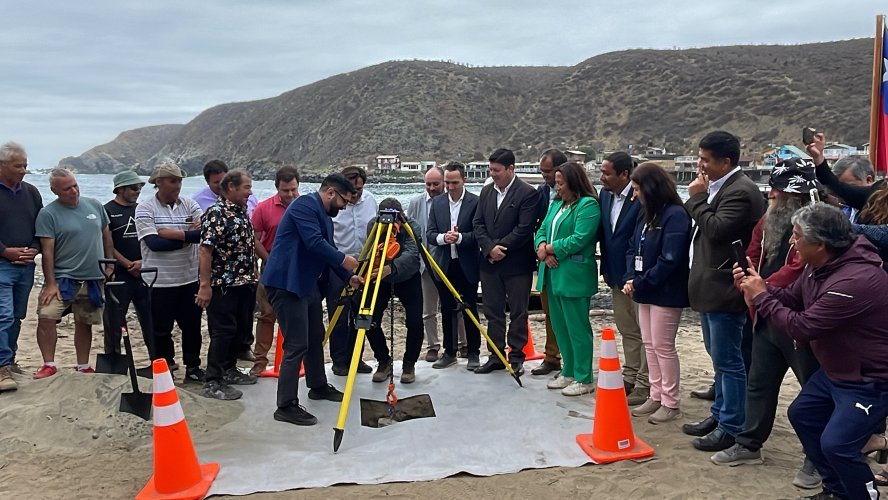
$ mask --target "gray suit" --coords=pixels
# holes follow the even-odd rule
[[[437,287],[432,276],[433,271],[425,268],[425,261],[421,260],[420,264],[423,299],[423,320],[425,337],[429,349],[439,351],[441,347],[439,340],[437,315],[439,308],[440,300]],[[406,213],[408,218],[415,221],[414,233],[419,236],[423,245],[428,249],[427,238],[428,213],[431,200],[424,191],[410,200]],[[461,317],[458,321],[458,338],[460,347],[465,346],[465,328]]]

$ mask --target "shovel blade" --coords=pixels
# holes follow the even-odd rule
[[[152,394],[148,393],[122,393],[119,410],[122,412],[126,412],[137,416],[146,421],[150,419],[152,407]]]
[[[128,361],[126,356],[122,354],[97,354],[95,370],[99,373],[125,375],[127,374],[128,366]]]

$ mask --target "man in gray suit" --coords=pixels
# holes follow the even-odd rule
[[[516,375],[523,375],[524,347],[527,342],[527,312],[533,273],[536,266],[536,257],[533,247],[534,230],[537,219],[539,196],[534,188],[516,176],[514,166],[515,158],[511,150],[500,148],[489,157],[492,182],[482,189],[474,222],[474,233],[481,250],[481,276],[484,310],[488,323],[488,332],[492,341],[502,352],[506,348],[506,306],[511,314],[508,331],[509,361]],[[506,368],[496,356],[491,355],[486,363],[477,369],[474,373],[485,373]]]
[[[473,221],[478,204],[478,196],[465,189],[465,168],[461,163],[451,162],[446,165],[444,177],[448,193],[444,196],[438,196],[432,200],[427,223],[426,239],[436,263],[460,295],[467,308],[477,317],[477,294],[479,277],[479,250],[473,230]],[[445,353],[432,367],[438,369],[448,368],[457,362],[457,348],[454,337],[454,331],[461,316],[465,325],[468,364],[466,369],[474,371],[480,366],[480,333],[476,324],[470,320],[464,310],[462,315],[458,316],[457,300],[442,282],[439,291],[441,301],[444,345]]]
[[[427,362],[434,362],[438,360],[441,346],[438,340],[438,330],[437,313],[439,309],[439,297],[433,276],[434,270],[426,268],[425,263],[422,259],[420,264],[423,299],[423,315],[424,330],[428,348],[425,358]],[[407,217],[416,222],[415,234],[419,235],[424,246],[428,247],[426,233],[429,211],[433,198],[445,192],[444,173],[441,167],[436,166],[428,169],[424,177],[425,187],[425,192],[411,199],[407,211]],[[465,331],[463,323],[460,319],[458,323],[459,335],[459,348],[464,350],[465,342]]]

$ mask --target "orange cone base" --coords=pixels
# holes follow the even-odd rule
[[[634,439],[634,446],[615,452],[610,452],[601,450],[594,447],[593,442],[593,435],[591,434],[580,434],[576,436],[576,441],[587,455],[597,464],[605,464],[623,460],[628,460],[646,458],[654,455],[654,449],[642,441],[636,436]]]
[[[275,365],[275,368],[269,368],[259,374],[260,377],[268,377],[279,378],[279,365]],[[300,368],[299,376],[304,378],[304,364]]]
[[[136,500],[192,500],[203,499],[210,488],[220,469],[219,463],[208,463],[200,465],[201,474],[202,478],[198,483],[187,489],[182,491],[169,493],[161,493],[156,490],[154,474],[149,480],[145,487],[135,496]]]
[[[541,353],[536,352],[531,344],[530,349],[525,346],[525,361],[537,360],[544,359],[545,355]]]

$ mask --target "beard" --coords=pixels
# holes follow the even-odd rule
[[[763,230],[764,238],[763,244],[764,258],[769,259],[777,257],[784,239],[792,229],[791,216],[806,204],[807,200],[803,197],[790,195],[788,198],[781,200],[771,200],[766,214],[766,218]]]
[[[333,207],[332,204],[330,207],[326,209],[326,213],[332,218],[334,218],[337,216],[341,209],[337,207]]]

